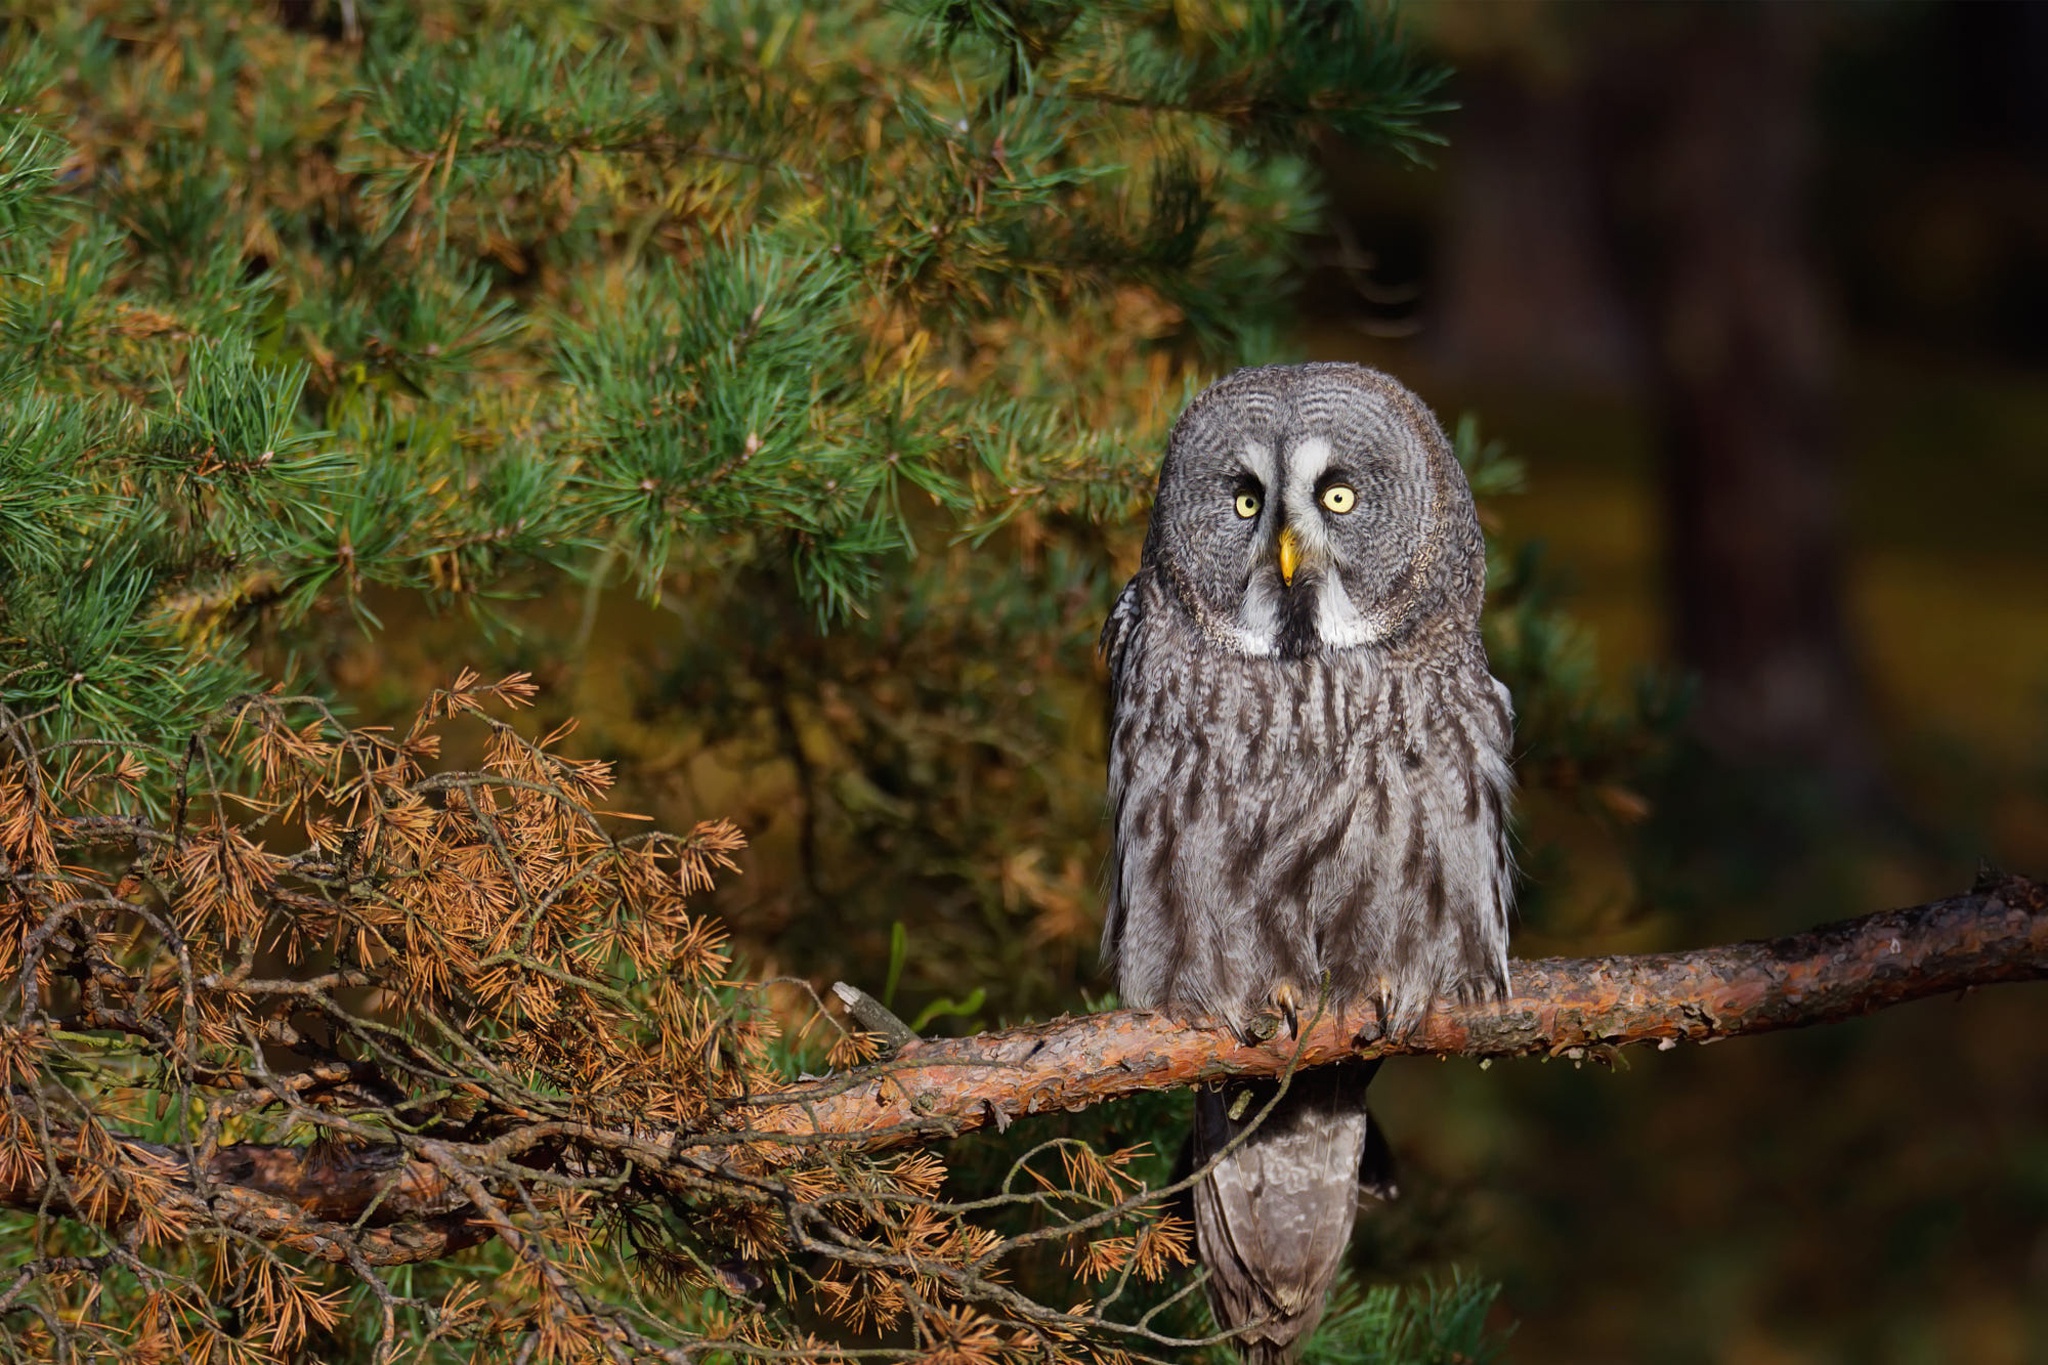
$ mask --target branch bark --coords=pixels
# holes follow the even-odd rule
[[[829,1083],[766,1098],[760,1125],[797,1133],[886,1137],[940,1129],[961,1132],[1021,1115],[1078,1109],[1133,1093],[1243,1076],[1269,1076],[1349,1058],[1413,1054],[1490,1058],[1604,1055],[1627,1045],[1675,1046],[1844,1020],[1915,1000],[2000,983],[2048,979],[2048,885],[2013,876],[1945,901],[1831,924],[1787,937],[1668,954],[1519,960],[1510,965],[1511,994],[1497,1004],[1439,1004],[1411,1037],[1385,1039],[1373,1007],[1362,1003],[1304,1020],[1299,1038],[1277,1029],[1264,1040],[1239,1038],[1221,1023],[1126,1010],[908,1047],[891,1062]]]
[[[1386,1039],[1369,1004],[1318,1012],[1292,1035],[1271,1018],[1247,1040],[1220,1024],[1128,1009],[964,1038],[915,1042],[887,1062],[758,1097],[722,1131],[696,1136],[576,1128],[583,1147],[630,1157],[644,1169],[666,1162],[682,1178],[703,1175],[736,1140],[769,1138],[868,1147],[938,1140],[1025,1115],[1084,1108],[1134,1093],[1287,1071],[1352,1058],[1403,1054],[1602,1057],[1629,1045],[1676,1046],[1844,1020],[1918,999],[2002,983],[2048,979],[2048,885],[2014,877],[1982,885],[1968,895],[1838,923],[1788,937],[1667,954],[1516,961],[1507,999],[1484,1005],[1441,1004],[1409,1038]],[[212,1198],[214,1208],[251,1235],[338,1260],[346,1223],[374,1206],[370,1227],[353,1234],[377,1265],[432,1259],[484,1239],[490,1230],[440,1166],[394,1148],[347,1151],[243,1144],[223,1150],[209,1166],[206,1197],[194,1189],[174,1151],[132,1142],[179,1171],[174,1202]],[[511,1148],[503,1135],[488,1150],[445,1141],[436,1146],[482,1172]],[[0,1206],[34,1209],[46,1193],[39,1182],[0,1183]]]

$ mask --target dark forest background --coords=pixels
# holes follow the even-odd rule
[[[1692,6],[1421,6],[1410,16],[1456,69],[1437,165],[1412,173],[1329,150],[1342,227],[1324,244],[1302,323],[1312,351],[1392,368],[1448,413],[1473,409],[1529,468],[1528,493],[1499,504],[1500,534],[1562,569],[1603,689],[1617,698],[1660,669],[1698,680],[1692,731],[1618,855],[1538,801],[1531,818],[1566,850],[1536,866],[1517,949],[1524,954],[1649,949],[1748,935],[1943,893],[1968,881],[1978,860],[2035,869],[2048,860],[2048,5]],[[1836,1030],[1638,1061],[1625,1072],[1401,1066],[1379,1084],[1409,1170],[1416,1239],[1505,1278],[1520,1361],[2048,1361],[2048,1032],[2038,991],[1928,1004]]]

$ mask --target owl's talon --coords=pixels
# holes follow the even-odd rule
[[[1299,1009],[1301,1001],[1299,989],[1291,981],[1282,981],[1273,987],[1269,995],[1270,1002],[1278,1009],[1286,1023],[1290,1036],[1299,1037]]]

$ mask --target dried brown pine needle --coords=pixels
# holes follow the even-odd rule
[[[1157,1281],[1174,1269],[1193,1264],[1193,1227],[1185,1220],[1175,1215],[1166,1215],[1145,1226],[1137,1236],[1133,1254],[1139,1275],[1149,1281]]]
[[[1061,1153],[1068,1185],[1094,1198],[1114,1203],[1140,1187],[1140,1182],[1126,1170],[1130,1163],[1150,1150],[1144,1146],[1128,1148],[1103,1156],[1086,1144],[1070,1143],[1062,1146]]]
[[[927,1359],[935,1365],[989,1365],[1005,1353],[1005,1344],[997,1324],[973,1308],[963,1306],[942,1311],[929,1317],[924,1325],[924,1334],[929,1348]]]
[[[827,1065],[834,1070],[844,1070],[865,1065],[881,1055],[882,1047],[879,1035],[856,1029],[841,1033],[833,1043],[827,1057]]]
[[[1081,1278],[1161,1275],[1186,1261],[1187,1228],[1140,1206],[1135,1147],[1103,1154],[1073,1141],[1031,1174],[1051,1203],[1021,1193],[972,1208],[947,1203],[948,1166],[935,1154],[810,1141],[755,1099],[788,1087],[801,1057],[836,1070],[876,1060],[880,1040],[830,1023],[812,994],[736,981],[728,931],[699,901],[738,870],[744,835],[719,819],[674,836],[599,810],[612,770],[568,752],[571,726],[531,739],[497,715],[534,698],[523,674],[489,685],[467,671],[401,727],[348,729],[313,702],[272,694],[238,700],[164,774],[182,797],[172,819],[152,823],[125,794],[150,774],[128,754],[88,747],[39,753],[32,728],[0,709],[0,852],[17,874],[1,907],[0,1196],[51,1247],[0,1315],[46,1345],[130,1361],[276,1361],[315,1357],[353,1320],[375,1323],[381,1340],[450,1343],[488,1358],[612,1360],[664,1342],[746,1358],[842,1360],[842,1344],[940,1360],[1085,1359],[1089,1320],[1030,1307],[1007,1287],[1019,1239],[985,1214],[1112,1206],[1113,1225],[1082,1234]],[[497,1241],[503,1269],[483,1284],[401,1293],[393,1268],[458,1258]],[[450,727],[482,727],[482,767],[460,772],[441,765]],[[835,1033],[822,1058],[806,1038]]]

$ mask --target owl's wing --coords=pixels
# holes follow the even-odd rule
[[[1119,594],[1105,623],[1099,642],[1099,647],[1109,667],[1112,679],[1111,694],[1113,710],[1122,704],[1120,681],[1128,648],[1142,614],[1143,583],[1147,575],[1142,571],[1128,582]]]
[[[1122,830],[1124,802],[1128,799],[1126,766],[1115,754],[1116,741],[1130,705],[1127,686],[1133,645],[1142,624],[1145,571],[1141,569],[1121,590],[1100,636],[1100,648],[1110,669],[1110,737],[1112,752],[1108,776],[1113,828]],[[1120,845],[1113,850],[1107,869],[1105,918],[1101,952],[1105,968],[1118,961],[1125,919],[1124,849]]]

